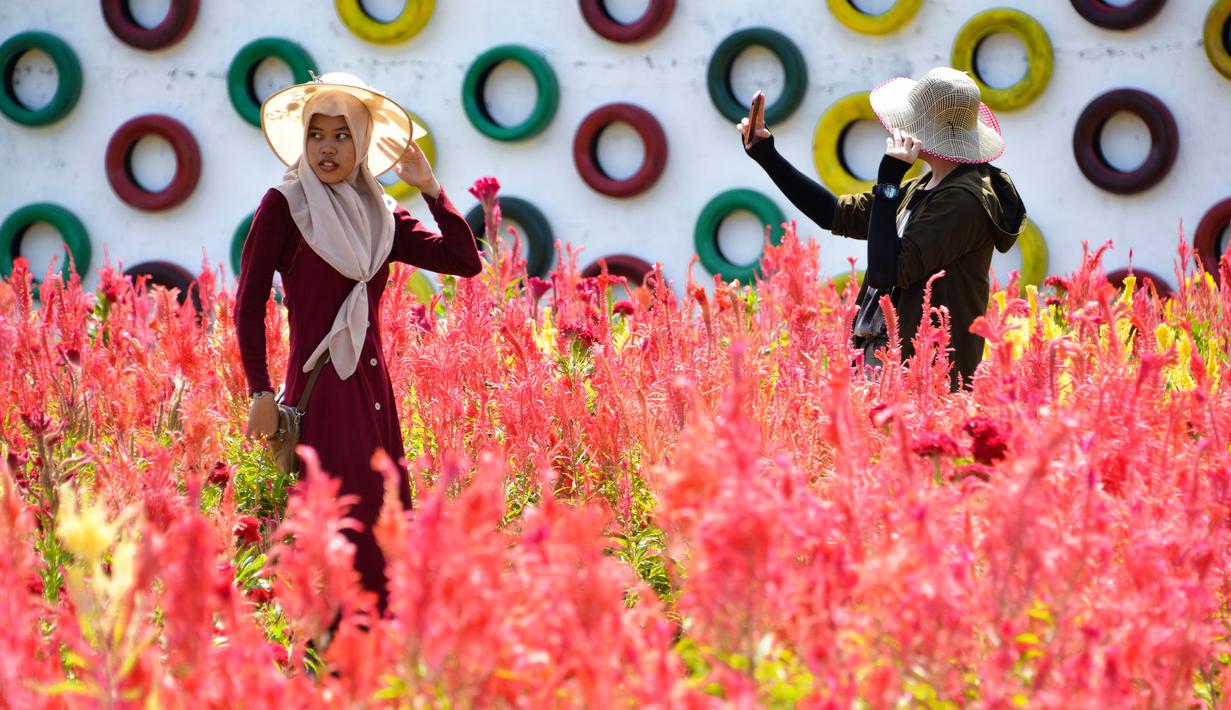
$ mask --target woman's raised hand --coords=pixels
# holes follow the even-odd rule
[[[894,128],[891,134],[886,140],[886,155],[893,157],[912,165],[917,160],[919,153],[923,146],[922,142],[910,134]]]
[[[744,118],[737,124],[737,128],[743,137],[745,149],[747,149],[771,136],[770,132],[766,127],[764,119],[765,96],[763,91],[758,91],[752,99],[749,116]]]
[[[400,179],[410,185],[415,187],[428,196],[434,198],[439,194],[440,188],[431,166],[422,151],[412,139],[404,152],[399,157],[397,151],[398,145],[396,141],[391,138],[383,138],[378,146],[389,158],[397,158],[393,168]]]

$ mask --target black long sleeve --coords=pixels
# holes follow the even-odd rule
[[[837,202],[836,197],[823,186],[801,173],[776,151],[772,134],[769,138],[760,141],[749,148],[745,148],[748,155],[762,167],[792,204],[811,220],[821,227],[828,230],[832,228]]]
[[[901,194],[892,200],[882,196],[875,196],[870,211],[868,234],[868,266],[865,276],[868,285],[881,289],[890,289],[898,282],[898,264],[901,248],[896,221],[898,206],[902,198]],[[878,183],[899,184],[912,164],[887,155],[882,159],[878,172]]]

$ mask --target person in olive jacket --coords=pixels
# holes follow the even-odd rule
[[[888,293],[897,312],[904,358],[913,355],[912,342],[924,313],[923,292],[928,279],[941,270],[946,274],[933,284],[933,305],[947,307],[951,326],[951,370],[953,390],[969,382],[983,356],[984,340],[969,329],[989,305],[989,272],[993,250],[1008,252],[1025,226],[1026,209],[1008,174],[989,164],[1005,151],[999,126],[990,109],[980,101],[979,88],[967,74],[950,68],[935,68],[917,81],[898,77],[878,86],[870,95],[871,107],[890,134],[874,188],[868,193],[836,196],[795,169],[775,150],[772,133],[764,125],[764,95],[758,91],[749,116],[738,124],[747,154],[763,167],[789,200],[814,222],[836,235],[868,240],[868,260],[853,331],[856,347],[863,350],[865,363],[879,364],[875,354],[888,340],[880,299]],[[931,172],[901,183],[917,157],[927,162]]]

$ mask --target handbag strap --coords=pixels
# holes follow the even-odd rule
[[[301,413],[306,411],[306,407],[320,373],[330,358],[328,349],[326,350],[314,368],[306,384],[297,407]]]

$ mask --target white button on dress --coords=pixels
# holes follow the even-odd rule
[[[377,358],[372,358],[370,361],[370,365],[373,366],[377,366],[378,362]]]
[[[378,402],[374,404],[376,410],[380,410],[381,408],[381,404]]]

